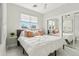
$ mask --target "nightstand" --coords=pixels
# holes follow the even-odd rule
[[[9,36],[7,39],[7,47],[12,47],[17,46],[17,36]]]

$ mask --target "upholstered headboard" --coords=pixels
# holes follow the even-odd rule
[[[18,38],[23,30],[18,29],[17,32],[17,38]]]

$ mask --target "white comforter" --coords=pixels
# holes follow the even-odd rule
[[[65,45],[65,41],[62,39],[58,37],[51,36],[47,35],[42,35],[44,36],[36,36],[31,38],[20,36],[19,39],[18,39],[21,44],[27,53],[31,56],[45,56],[49,55],[49,53],[53,52],[58,49],[62,47],[63,45],[64,43]]]

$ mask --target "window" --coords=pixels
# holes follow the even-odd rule
[[[38,18],[37,17],[24,14],[21,14],[21,19],[20,24],[21,28],[30,29],[37,29],[38,27]]]
[[[37,17],[31,16],[31,29],[37,29],[38,27],[38,21]]]

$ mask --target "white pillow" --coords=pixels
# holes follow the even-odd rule
[[[20,36],[24,36],[24,31],[22,31],[20,35]]]

